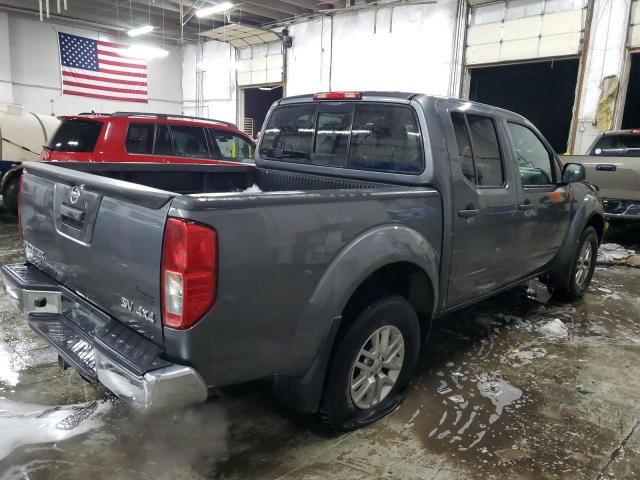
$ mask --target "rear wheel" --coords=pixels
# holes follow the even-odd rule
[[[335,351],[327,374],[320,412],[323,421],[334,431],[352,430],[369,424],[393,411],[402,401],[417,362],[420,343],[420,329],[416,312],[405,298],[398,296],[390,296],[374,302],[362,311],[346,332]]]
[[[19,185],[20,175],[13,175],[12,179],[9,179],[3,191],[2,196],[3,202],[6,209],[12,214],[16,216],[18,215],[18,203]]]
[[[598,246],[598,237],[594,228],[589,225],[583,232],[578,243],[574,256],[571,273],[570,282],[568,287],[556,288],[552,285],[550,286],[552,293],[556,296],[569,300],[576,300],[582,298],[586,292],[589,286],[595,270]]]

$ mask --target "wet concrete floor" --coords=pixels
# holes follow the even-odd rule
[[[445,319],[435,326],[407,400],[396,412],[368,428],[342,435],[330,435],[311,417],[297,415],[277,403],[265,383],[258,382],[223,390],[221,396],[194,410],[163,417],[143,417],[129,411],[98,387],[85,384],[72,370],[60,371],[53,351],[28,328],[23,318],[12,309],[3,293],[0,297],[0,479],[365,479],[640,479],[640,270],[627,267],[598,268],[590,291],[583,301],[572,304],[546,303],[538,288],[515,290]],[[0,264],[22,260],[21,245],[14,219],[0,215]],[[611,239],[637,250],[640,228],[613,230]]]

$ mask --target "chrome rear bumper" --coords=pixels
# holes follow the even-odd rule
[[[196,370],[188,366],[168,362],[162,358],[162,349],[138,333],[121,324],[62,286],[32,265],[15,264],[2,267],[0,274],[6,293],[17,308],[27,315],[28,324],[56,349],[65,362],[78,369],[81,375],[90,381],[99,382],[121,399],[135,408],[145,412],[174,409],[206,401],[208,394],[206,384]],[[83,323],[77,319],[90,319]]]

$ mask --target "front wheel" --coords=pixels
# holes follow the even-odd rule
[[[369,424],[393,411],[402,401],[416,365],[420,346],[420,328],[416,312],[407,300],[399,296],[390,296],[374,302],[362,311],[342,338],[334,354],[327,374],[320,412],[323,421],[334,431],[352,430]]]
[[[564,288],[552,289],[554,294],[562,298],[570,300],[577,300],[583,297],[589,286],[595,269],[599,242],[597,234],[594,228],[589,225],[583,232],[578,242],[573,261],[569,286]]]

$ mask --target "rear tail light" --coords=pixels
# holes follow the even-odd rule
[[[217,237],[214,230],[206,226],[192,222],[169,217],[165,227],[162,257],[162,288],[163,322],[164,326],[177,329],[186,329],[192,327],[214,305],[217,292]]]
[[[313,97],[314,100],[362,100],[362,92],[357,92],[349,91],[347,92],[328,92],[316,93]]]

